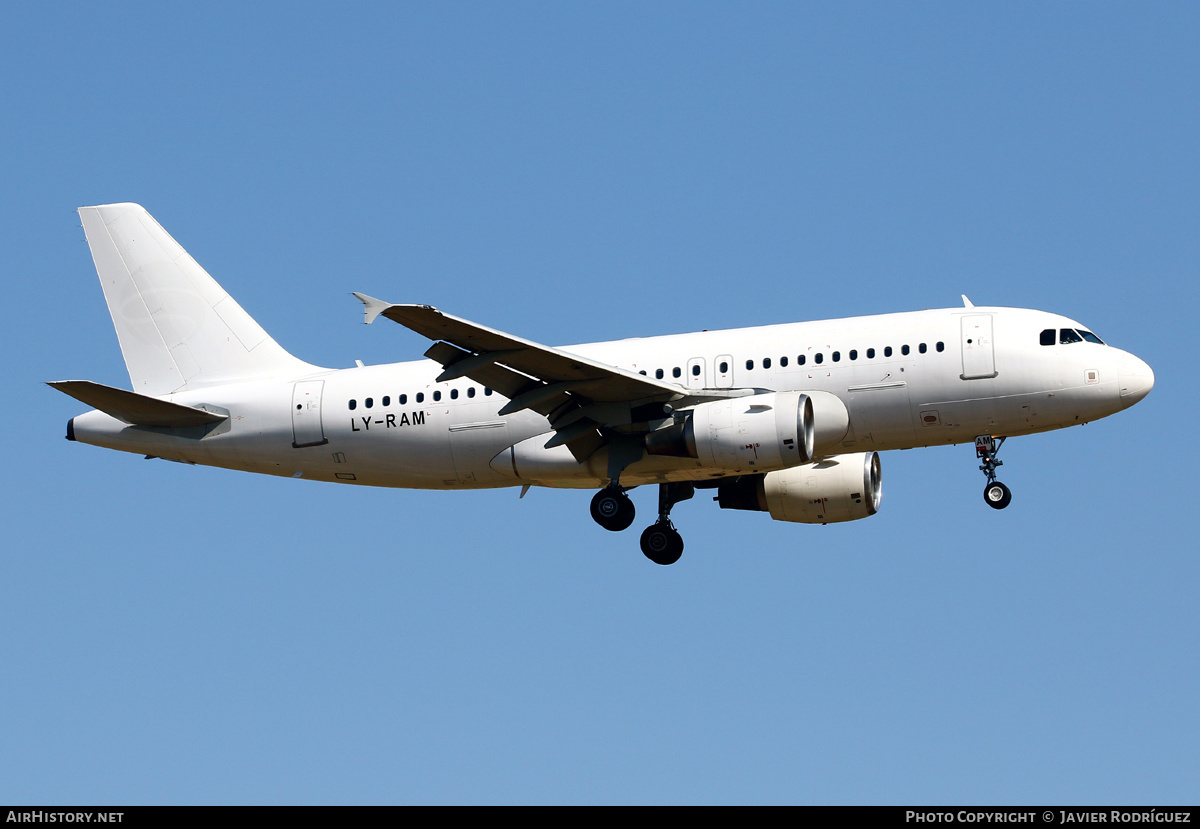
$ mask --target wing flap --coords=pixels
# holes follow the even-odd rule
[[[511,399],[519,397],[522,393],[539,385],[540,381],[490,361],[485,362],[457,375],[466,377]],[[472,357],[471,353],[444,342],[439,341],[428,349],[424,356],[450,369]],[[569,402],[570,398],[565,394],[561,394],[538,401],[536,405],[525,406],[545,416]]]

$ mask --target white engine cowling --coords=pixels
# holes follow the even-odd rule
[[[779,392],[754,395],[703,403],[690,410],[686,420],[648,435],[645,448],[651,454],[696,458],[706,466],[733,471],[751,472],[785,468],[810,461],[814,450],[813,404],[808,395],[796,392]]]
[[[726,469],[742,469],[760,471],[781,469],[808,462],[813,456],[814,432],[812,403],[806,395],[794,392],[776,392],[707,403],[694,408],[689,422],[691,443],[696,457],[707,466]]]
[[[834,456],[820,461],[760,475],[741,476],[723,481],[718,488],[718,500],[721,508],[768,511],[774,520],[821,524],[835,523],[861,519],[877,513],[881,497],[881,469],[878,454],[873,452]]]
[[[773,392],[703,403],[686,412],[687,419],[649,434],[644,445],[650,454],[696,458],[706,466],[733,471],[757,472],[784,469],[809,462],[839,447],[848,430],[849,414],[843,402],[830,392]]]

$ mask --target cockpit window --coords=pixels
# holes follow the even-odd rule
[[[1072,329],[1064,328],[1060,330],[1060,344],[1068,344],[1082,342],[1082,338]]]
[[[1043,346],[1053,346],[1056,342],[1056,331],[1053,329],[1044,329],[1040,335],[1040,344]]]
[[[1090,331],[1079,329],[1078,333],[1088,342],[1102,345],[1106,345],[1102,340]]]

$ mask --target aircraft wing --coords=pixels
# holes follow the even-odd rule
[[[696,395],[696,391],[515,336],[450,315],[426,305],[392,304],[358,293],[353,294],[365,305],[365,322],[369,324],[381,315],[436,342],[424,355],[446,367],[436,380],[440,383],[465,376],[510,398],[500,411],[502,415],[528,408],[547,416],[557,433],[546,446],[566,444],[577,457],[586,457],[603,443],[598,427],[629,427],[646,418],[637,408]]]

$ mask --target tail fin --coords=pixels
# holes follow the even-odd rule
[[[281,348],[141,206],[127,203],[86,207],[78,210],[135,393],[157,396],[249,378],[303,374],[317,369]]]

